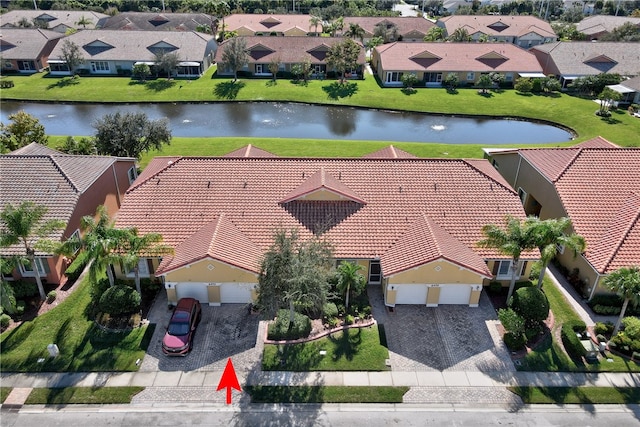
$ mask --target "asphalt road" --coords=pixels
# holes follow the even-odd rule
[[[541,405],[519,408],[497,408],[443,405],[439,406],[383,405],[363,405],[330,404],[326,405],[251,405],[243,408],[222,406],[181,406],[163,408],[141,407],[123,405],[85,406],[81,405],[58,408],[30,407],[24,408],[18,413],[2,412],[0,422],[3,427],[34,426],[66,426],[174,426],[185,425],[254,427],[252,426],[330,426],[334,427],[415,426],[433,425],[438,426],[526,426],[530,427],[569,426],[584,427],[613,425],[617,427],[640,426],[640,405],[599,405],[558,407],[553,405]]]

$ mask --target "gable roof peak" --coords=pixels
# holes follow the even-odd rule
[[[336,178],[325,170],[323,165],[319,170],[304,180],[305,181],[287,195],[280,203],[283,204],[299,199],[313,200],[313,194],[324,191],[328,191],[337,195],[341,198],[361,204],[367,203],[339,179],[342,177]],[[305,174],[303,171],[303,178],[305,178]]]

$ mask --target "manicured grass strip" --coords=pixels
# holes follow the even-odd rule
[[[37,388],[32,391],[24,404],[126,404],[131,403],[132,398],[144,389],[144,387],[101,387],[97,388],[89,387],[70,387],[66,388]]]
[[[295,386],[247,386],[243,389],[250,395],[253,403],[402,403],[403,395],[408,391],[410,387],[376,386]]]
[[[382,371],[390,369],[385,365],[385,360],[389,357],[387,348],[381,345],[377,325],[368,328],[350,329],[321,339],[300,344],[276,345],[265,345],[262,368],[267,371]],[[327,352],[323,355],[319,352]]]
[[[137,359],[142,359],[145,354],[142,341],[148,330],[147,326],[120,333],[111,333],[100,330],[86,314],[90,299],[90,284],[87,277],[67,299],[54,309],[36,318],[0,335],[1,357],[2,362],[0,368],[3,372],[78,372],[101,371],[134,371],[138,369],[135,363]],[[55,358],[48,357],[47,345],[52,343],[58,344],[60,355]]]
[[[640,400],[640,388],[628,387],[621,388],[607,387],[509,387],[509,390],[521,397],[524,403],[531,404],[637,404]]]
[[[12,390],[12,388],[10,387],[0,387],[0,403],[3,403],[6,399]]]

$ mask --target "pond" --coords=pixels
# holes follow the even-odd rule
[[[174,137],[217,137],[232,136],[366,140],[498,145],[548,143],[569,141],[573,135],[565,129],[547,124],[496,118],[475,118],[417,113],[291,103],[265,102],[239,103],[233,102],[217,103],[103,104],[74,104],[2,102],[0,119],[7,124],[9,115],[22,109],[39,119],[48,135],[93,135],[95,131],[92,124],[102,116],[120,111],[143,111],[152,119],[167,117]]]

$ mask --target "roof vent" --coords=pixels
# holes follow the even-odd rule
[[[211,181],[208,181],[207,186],[207,188],[210,188]]]
[[[403,189],[401,185],[399,188],[399,192],[402,193]]]
[[[247,184],[246,180],[243,185],[243,188],[246,188],[248,184]]]
[[[434,191],[437,191],[437,183],[434,182]]]

